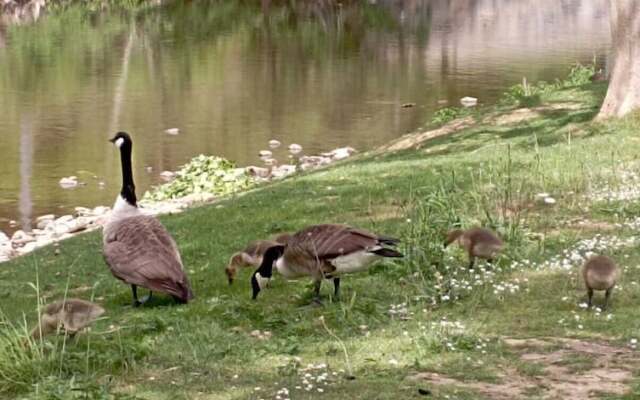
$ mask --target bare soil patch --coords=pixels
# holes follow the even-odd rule
[[[498,383],[463,381],[440,374],[428,372],[414,375],[410,380],[425,381],[436,386],[455,386],[474,391],[487,398],[501,400],[526,398],[528,393],[537,393],[537,398],[548,399],[590,399],[600,398],[602,393],[622,395],[628,392],[633,370],[640,366],[640,355],[631,349],[614,346],[606,343],[563,338],[523,339],[505,338],[504,343],[516,353],[521,361],[541,365],[543,374],[539,376],[525,376],[512,368],[505,368]]]
[[[473,117],[467,117],[452,121],[437,129],[423,132],[412,133],[407,135],[405,135],[394,141],[377,149],[376,152],[390,152],[404,150],[414,148],[420,148],[423,143],[429,140],[454,133],[471,126],[474,122]]]
[[[546,112],[569,111],[574,111],[579,109],[583,106],[579,103],[565,102],[555,103],[542,106],[530,108],[520,108],[508,113],[495,116],[496,115],[491,115],[484,119],[484,123],[503,125],[515,124],[523,122],[542,116],[542,114]]]

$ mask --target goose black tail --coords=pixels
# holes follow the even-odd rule
[[[383,257],[396,258],[401,258],[405,256],[401,253],[395,250],[387,248],[382,248],[372,251],[372,253],[373,253]]]

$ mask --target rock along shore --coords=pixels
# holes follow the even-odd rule
[[[13,258],[27,254],[39,248],[59,242],[82,233],[95,230],[103,226],[109,217],[112,208],[105,206],[98,206],[93,208],[81,207],[75,207],[74,213],[60,216],[50,214],[37,217],[35,221],[35,228],[28,232],[21,230],[15,231],[11,237],[0,231],[0,263],[8,261]],[[287,177],[299,171],[306,171],[319,168],[349,157],[356,152],[352,147],[344,147],[314,156],[301,156],[296,164],[288,164],[278,165],[275,161],[266,167],[250,166],[238,169],[258,184]],[[139,202],[140,207],[145,214],[150,215],[175,214],[195,206],[212,203],[221,198],[212,193],[198,193],[164,201],[144,201]]]

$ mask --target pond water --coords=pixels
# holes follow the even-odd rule
[[[72,8],[60,14],[41,17],[35,24],[0,27],[0,137],[0,230],[8,231],[27,226],[36,216],[51,212],[61,216],[77,206],[111,205],[119,189],[120,169],[116,151],[107,141],[116,130],[126,130],[134,135],[134,168],[140,194],[158,181],[160,172],[175,169],[197,154],[216,154],[235,160],[239,165],[260,164],[258,153],[270,139],[301,144],[308,155],[347,145],[364,151],[422,126],[439,107],[458,104],[460,97],[475,96],[483,103],[494,103],[503,91],[526,76],[530,82],[564,77],[574,62],[605,64],[610,38],[607,0],[464,0],[343,2],[297,2],[295,8],[274,2],[221,1],[177,2],[136,12],[95,12]],[[58,187],[60,177],[74,175],[87,184],[70,191]],[[178,136],[165,133],[168,128],[180,128]],[[416,103],[414,108],[402,108],[402,103]],[[9,228],[9,220],[17,220],[17,227]]]

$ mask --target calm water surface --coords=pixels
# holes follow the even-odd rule
[[[10,231],[9,219],[26,228],[36,216],[50,212],[61,215],[78,206],[110,205],[118,191],[120,175],[117,152],[106,140],[117,130],[127,130],[134,135],[134,168],[140,193],[159,181],[160,171],[173,170],[199,153],[222,155],[242,165],[259,164],[258,153],[271,138],[302,144],[307,155],[347,145],[363,151],[413,130],[427,122],[434,111],[446,104],[457,105],[460,98],[470,94],[484,103],[493,103],[506,88],[526,77],[531,81],[563,78],[573,62],[605,61],[610,38],[606,0],[580,0],[371,1],[366,5],[320,6],[302,5],[292,8],[272,3],[270,7],[230,1],[180,3],[137,13],[92,13],[73,9],[61,15],[45,17],[30,26],[0,26],[0,175],[0,230]],[[58,187],[59,178],[74,175],[87,184],[71,191]],[[164,132],[168,128],[180,128],[180,134],[172,137]],[[415,108],[401,108],[407,102],[417,103]]]

